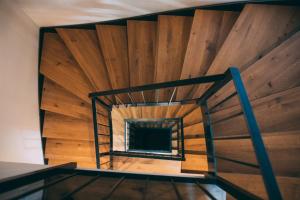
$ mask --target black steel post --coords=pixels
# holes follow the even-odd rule
[[[180,118],[180,122],[181,132],[181,148],[182,154],[181,152],[182,160],[185,160],[185,155],[184,140],[184,125],[183,118]]]
[[[179,154],[180,138],[180,134],[179,127],[179,122],[177,121],[176,125],[177,123],[177,152],[178,150],[177,154]]]
[[[209,111],[206,100],[205,102],[203,102],[199,105],[201,108],[203,122],[205,134],[206,147],[208,156],[207,158],[208,162],[209,171],[216,175],[217,170],[216,163],[214,146],[213,141],[213,129],[212,131],[210,116]]]
[[[97,115],[96,102],[95,98],[92,98],[92,106],[93,118],[94,134],[95,151],[96,155],[96,165],[99,170],[100,168],[100,158],[99,151],[98,134],[98,130]]]
[[[110,137],[110,155],[109,153],[110,157],[110,169],[113,169],[113,128],[112,117],[111,112],[113,111],[109,110],[108,111],[109,121]]]
[[[256,157],[259,164],[265,185],[266,189],[268,193],[269,199],[276,200],[282,199],[282,198],[272,167],[267,153],[265,147],[261,134],[260,130],[257,123],[249,100],[247,95],[246,90],[242,81],[239,70],[236,68],[230,68],[230,72],[239,98],[241,107],[244,113],[244,117],[247,124],[248,130],[251,136],[253,146],[254,146]]]

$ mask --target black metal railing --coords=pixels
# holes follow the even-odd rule
[[[215,149],[214,140],[235,139],[234,137],[230,138],[226,137],[214,137],[210,112],[211,112],[217,107],[233,97],[238,96],[240,101],[241,111],[237,116],[242,116],[243,114],[248,130],[250,136],[246,137],[251,139],[254,149],[257,161],[258,161],[257,165],[249,164],[248,166],[256,168],[260,170],[269,199],[282,199],[280,191],[274,175],[272,167],[257,123],[249,100],[238,69],[231,67],[223,74],[187,79],[146,85],[128,88],[106,91],[92,93],[89,95],[92,100],[94,117],[95,141],[96,155],[99,147],[96,143],[98,139],[97,125],[95,125],[97,121],[95,115],[96,111],[95,102],[99,103],[104,108],[110,113],[113,107],[121,105],[128,106],[153,106],[162,105],[196,103],[201,108],[204,127],[209,167],[209,171],[216,180],[219,185],[235,197],[246,199],[260,198],[259,197],[246,191],[232,183],[229,182],[218,176],[216,159],[221,159],[241,165],[247,165],[247,163],[233,158],[221,156],[215,153]],[[201,96],[194,98],[190,98],[191,95],[183,99],[179,99],[173,100],[178,87],[185,87],[200,84],[207,84],[212,82],[212,84]],[[231,81],[234,83],[236,91],[217,104],[209,108],[207,104],[208,99],[210,98],[225,85]],[[171,94],[170,99],[166,100],[164,97],[161,101],[158,96],[155,97],[155,101],[148,101],[140,102],[134,102],[134,96],[141,92],[141,96],[146,91],[156,91],[155,94],[159,94],[159,91],[163,91],[166,89],[173,92]],[[112,123],[110,117],[110,157],[113,153],[112,145],[113,141]],[[128,100],[121,95],[127,94]],[[97,165],[98,167],[99,160],[97,160]],[[112,99],[108,102],[106,99]],[[184,143],[182,143],[182,147],[184,148]],[[179,128],[183,129],[183,125]],[[99,153],[95,156],[99,157]]]

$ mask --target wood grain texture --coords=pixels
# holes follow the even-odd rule
[[[253,100],[286,90],[296,86],[300,86],[300,51],[298,51],[300,44],[300,32],[296,32],[292,37],[288,39],[265,56],[261,59],[256,62],[248,68],[241,73],[242,79],[248,94],[249,99],[253,101]],[[210,106],[216,105],[219,102],[231,94],[235,91],[234,85],[231,82],[222,89],[215,94],[208,102]],[[237,98],[233,98],[220,105],[216,110],[227,108],[232,106],[240,104]]]
[[[292,33],[299,29],[300,25],[300,8],[295,7],[272,5],[265,5],[247,4],[240,15],[228,36],[217,55],[209,69],[207,75],[222,73],[224,73],[227,68],[231,66],[237,66],[242,72],[259,59],[265,55],[282,42]],[[199,87],[198,93],[202,94],[207,87]]]
[[[268,197],[265,189],[263,180],[261,176],[259,175],[244,174],[234,173],[219,173],[219,175],[227,180],[240,187],[241,187],[247,191],[254,193],[263,199],[268,199]],[[300,179],[298,178],[287,177],[281,176],[277,176],[277,182],[279,186],[283,199],[295,200],[299,199],[300,193]]]
[[[204,135],[204,130],[203,123],[198,123],[193,125],[185,127],[184,128],[184,134],[185,136],[196,135]]]
[[[82,140],[93,141],[94,139],[93,125],[91,121],[89,120],[84,120],[66,116],[64,115],[59,114],[55,113],[47,112],[45,114],[44,120],[43,133],[43,137],[52,138],[63,139],[78,140]]]
[[[156,43],[156,22],[150,21],[146,21],[128,20],[127,23],[128,48],[129,65],[130,75],[130,87],[154,83],[154,78],[155,63]],[[146,101],[154,101],[154,91],[150,92],[144,92],[144,97]],[[137,102],[143,102],[143,98],[141,94],[133,94]]]
[[[179,174],[180,172],[180,161],[165,160],[157,159],[138,158],[118,157],[114,156],[114,169],[116,170],[133,172],[150,173],[154,173],[175,174]]]
[[[285,91],[273,94],[263,98],[258,99],[252,102],[252,105],[255,116],[262,133],[273,132],[300,130],[300,126],[299,122],[300,116],[300,110],[299,106],[300,100],[300,87],[296,87]],[[218,123],[216,123],[218,120],[226,118],[240,112],[240,106],[235,106],[230,108],[219,111],[211,114],[211,117],[213,124],[214,135],[216,136],[239,135],[248,133],[246,125],[243,116],[241,115],[229,119]]]
[[[44,37],[42,55],[40,68],[40,72],[45,76],[66,89],[67,90],[80,98],[86,102],[90,103],[90,98],[89,100],[88,95],[93,89],[88,79],[77,63],[73,58],[71,54],[61,39],[56,33],[45,33]]]
[[[182,70],[181,74],[180,79],[194,78],[200,76],[204,76],[206,73],[212,62],[227,36],[235,22],[239,14],[238,12],[226,11],[202,10],[196,10],[195,13],[192,26],[188,44],[185,56]],[[196,89],[191,86],[187,86],[178,88],[177,95],[177,100],[181,100],[189,96],[192,89]]]
[[[51,81],[50,79],[45,78],[44,81],[43,86],[43,90],[41,104],[41,109],[73,117],[83,119],[92,119],[91,105],[69,92],[67,90]]]
[[[263,133],[263,140],[265,144],[274,172],[278,176],[300,177],[300,161],[299,156],[300,150],[299,146],[300,142],[300,131],[298,130],[296,131],[279,132],[269,133]],[[254,150],[252,143],[250,139],[241,139],[237,140],[218,140],[214,141],[216,154],[226,157],[246,162],[251,163],[257,164],[257,162]],[[219,171],[224,172],[235,169],[231,166],[229,169],[226,165],[222,166],[223,165],[219,166]]]
[[[200,108],[198,107],[186,115],[183,119],[184,125],[185,127],[188,126],[196,124],[202,122],[202,113]]]
[[[64,157],[65,162],[80,161],[80,159],[87,160],[94,158],[95,163],[96,163],[94,147],[94,143],[89,141],[70,140],[54,139],[49,138],[47,141],[45,149],[45,154],[46,158],[49,157],[50,164],[52,159],[48,155],[60,156]],[[74,155],[76,155],[76,161],[74,157]]]
[[[113,90],[114,89],[126,88],[130,86],[130,77],[128,63],[128,58],[127,35],[127,31],[126,26],[106,25],[96,25],[97,33],[99,40],[100,46],[102,50],[105,61],[107,67],[108,75],[110,79]],[[128,95],[118,95],[123,103],[129,103],[130,101]]]
[[[199,155],[185,154],[186,160],[181,162],[181,169],[182,171],[187,170],[194,171],[194,173],[199,172],[208,171],[208,167],[207,156],[205,155]]]
[[[158,30],[157,47],[156,59],[155,74],[155,82],[162,82],[176,80],[180,78],[181,73],[189,37],[192,21],[193,17],[175,16],[158,16],[158,25],[157,32]],[[171,89],[160,90],[159,95],[159,101],[169,101],[173,91],[173,88],[169,88]]]
[[[96,162],[94,157],[75,156],[74,155],[72,156],[56,155],[52,154],[46,154],[45,157],[49,159],[48,162],[49,165],[53,165],[64,164],[68,162],[75,162],[77,163],[77,167],[84,168],[90,168],[95,169],[96,167]]]
[[[111,86],[107,72],[103,56],[99,47],[97,38],[96,31],[92,30],[80,29],[76,29],[56,28],[57,31],[75,58],[95,89],[99,91],[106,90],[110,90]]]
[[[179,109],[173,117],[176,117],[183,118],[194,110],[198,108],[198,105],[194,104],[184,104],[186,105],[181,105]]]

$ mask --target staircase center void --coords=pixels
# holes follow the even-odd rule
[[[154,152],[171,153],[172,150],[171,145],[172,147],[171,139],[172,129],[170,128],[151,128],[143,127],[141,128],[134,128],[130,129],[129,138],[129,151],[139,151]]]

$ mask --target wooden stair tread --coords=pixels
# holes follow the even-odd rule
[[[192,111],[183,118],[184,126],[188,126],[196,124],[202,122],[202,113],[200,107],[198,107]]]
[[[242,71],[243,71],[256,61],[262,57],[272,49],[277,46],[283,41],[285,40],[288,35],[298,29],[300,25],[300,10],[296,7],[273,5],[267,5],[247,4],[244,8],[228,36],[209,69],[206,75],[224,73],[227,68],[231,66],[238,67]],[[197,94],[198,95],[203,93],[207,87],[199,87]]]
[[[300,32],[296,32],[293,36],[282,43],[282,44],[275,48],[265,56],[256,62],[241,73],[244,85],[247,91],[249,99],[252,100],[258,99],[275,93],[280,92],[300,84],[300,78],[299,80],[300,70],[300,66],[299,62],[300,58],[300,51],[298,51],[300,44]],[[231,94],[235,91],[234,85],[230,83],[225,86],[212,97],[208,102],[210,106],[215,105]],[[239,104],[238,98],[233,98],[220,105],[216,110],[227,108]]]
[[[94,143],[90,141],[76,140],[70,140],[56,139],[48,138],[45,150],[45,154],[50,154],[59,155],[70,156],[74,155],[78,156],[95,157],[95,148]]]
[[[180,77],[181,72],[190,32],[193,17],[177,16],[158,16],[157,39],[156,65],[155,68],[155,82],[163,82],[167,81],[178,80]],[[168,101],[171,97],[174,88],[170,88],[168,89],[163,89],[159,90],[159,101]]]
[[[87,103],[81,99],[55,83],[49,79],[48,78],[44,78],[43,89],[41,105],[41,109],[73,117],[83,119],[92,119],[91,105]]]
[[[127,35],[126,26],[108,25],[96,25],[96,28],[99,41],[101,47],[108,72],[108,76],[110,79],[113,90],[114,89],[126,88],[130,86],[129,74],[128,59]],[[130,100],[127,94],[117,95],[121,99],[122,103],[129,103]]]
[[[185,156],[186,160],[181,162],[181,171],[187,173],[189,172],[187,171],[191,171],[192,173],[196,173],[197,171],[201,172],[206,171],[208,171],[208,167],[207,156],[205,155],[201,155],[185,154]]]
[[[57,31],[73,55],[88,78],[91,83],[97,91],[106,90],[111,90],[111,85],[108,76],[106,67],[103,56],[99,47],[98,42],[97,35],[95,30],[80,29],[76,29],[56,28]]]
[[[235,22],[239,14],[238,12],[227,11],[205,10],[196,10],[195,13],[192,26],[189,40],[181,74],[180,79],[192,78],[205,75],[208,69],[227,36]],[[193,88],[195,89],[197,87],[187,86],[178,88],[177,95],[177,100],[185,99],[190,93]]]
[[[253,110],[257,121],[260,128],[261,132],[270,132],[283,131],[300,130],[299,118],[299,114],[300,92],[300,87],[296,87],[294,88],[258,99],[252,102]],[[244,119],[243,115],[240,115],[215,124],[213,124],[214,136],[220,136],[239,135],[248,133],[246,125]],[[216,112],[211,114],[211,118],[213,123],[217,121],[228,117],[240,112],[240,106],[235,106],[230,108]],[[268,117],[265,116],[269,113]]]
[[[44,118],[43,135],[43,137],[52,138],[68,139],[77,140],[82,140],[93,141],[94,139],[93,126],[92,121],[79,119],[63,115],[46,111]]]
[[[154,79],[155,60],[156,46],[156,29],[157,23],[152,21],[148,21],[128,20],[127,23],[128,48],[129,65],[130,75],[130,87],[149,84],[153,83]],[[144,97],[146,101],[150,102],[154,101],[154,91],[144,92]],[[137,102],[143,102],[143,98],[141,94],[133,94]]]
[[[45,76],[66,89],[67,90],[80,98],[85,101],[89,103],[90,101],[88,95],[93,89],[88,79],[77,63],[73,58],[71,54],[61,39],[56,33],[45,33],[44,38],[42,55],[41,59],[40,72]]]

